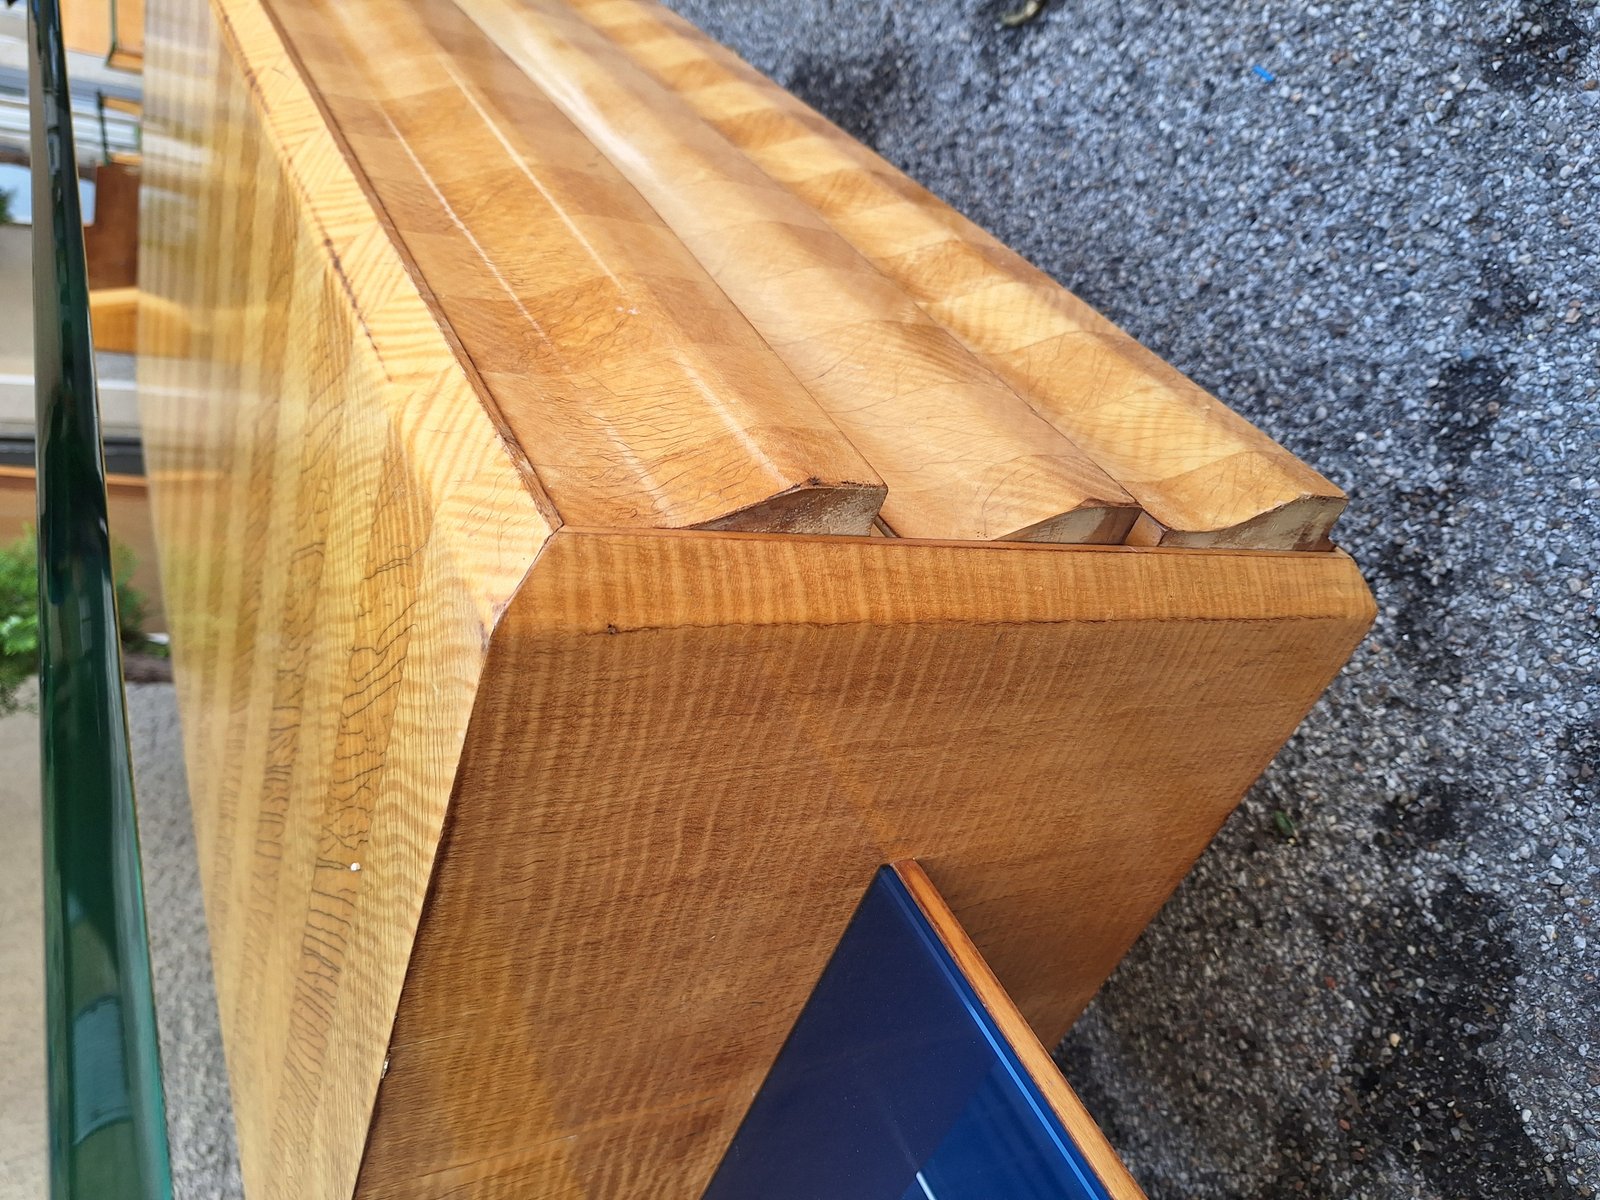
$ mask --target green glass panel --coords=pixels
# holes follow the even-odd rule
[[[165,1200],[172,1195],[151,980],[107,514],[79,197],[60,17],[56,0],[29,0],[30,97],[32,116],[34,300],[37,407],[38,518],[47,1024],[51,1187],[53,1200]]]

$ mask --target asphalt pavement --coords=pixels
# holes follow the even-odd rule
[[[1010,0],[788,0],[781,4],[673,0],[679,9],[1035,262],[1351,492],[1338,540],[1362,565],[1382,607],[1374,633],[1060,1049],[1064,1067],[1154,1200],[1208,1197],[1589,1197],[1600,1183],[1600,866],[1596,850],[1600,636],[1595,600],[1600,534],[1600,12],[1589,2],[1160,3],[1155,0],[1050,0],[1031,23],[1001,28]]]

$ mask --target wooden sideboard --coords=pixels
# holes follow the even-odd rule
[[[874,871],[887,861],[919,860],[1045,1045],[1074,1019],[1365,633],[1374,609],[1354,564],[1327,540],[1343,495],[1103,319],[672,16],[634,0],[564,6],[552,0],[152,0],[148,11],[140,291],[185,332],[140,357],[141,402],[217,987],[247,1191],[252,1198],[699,1196]]]

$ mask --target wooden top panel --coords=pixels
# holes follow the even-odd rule
[[[881,515],[900,537],[1120,542],[1137,514],[1128,494],[916,305],[904,289],[869,263],[807,204],[767,174],[558,0],[464,0],[460,7],[556,101],[574,122],[633,182],[883,477],[889,491]]]
[[[697,1196],[877,866],[907,856],[921,859],[1039,1036],[1058,1039],[1360,637],[1373,609],[1354,567],[1344,555],[1011,545],[979,548],[898,540],[606,533],[558,532],[497,631],[456,788],[451,823],[401,1005],[362,1178],[363,1196],[424,1195],[469,1171],[484,1195],[519,1194],[506,1180],[539,1179],[547,1197]]]
[[[500,413],[565,521],[611,526],[694,527],[865,534],[883,496],[875,473],[638,194],[522,73],[446,0],[410,5],[385,0],[336,3],[275,3],[270,6],[396,242],[415,266],[429,299],[490,403]]]
[[[677,15],[648,0],[572,0],[572,6],[767,172],[801,198],[1050,421],[1133,494],[1145,511],[1133,540],[1143,544],[1321,549],[1346,500],[1340,490],[977,226]]]

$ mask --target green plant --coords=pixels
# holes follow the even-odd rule
[[[0,226],[8,225],[13,222],[12,199],[12,193],[0,189]]]
[[[0,547],[0,715],[7,715],[26,707],[17,699],[21,687],[38,669],[39,655],[36,545],[31,531],[10,544]],[[137,564],[134,554],[120,543],[112,549],[120,636],[124,648],[142,649],[146,640],[142,628],[146,612],[146,598],[129,582]]]

